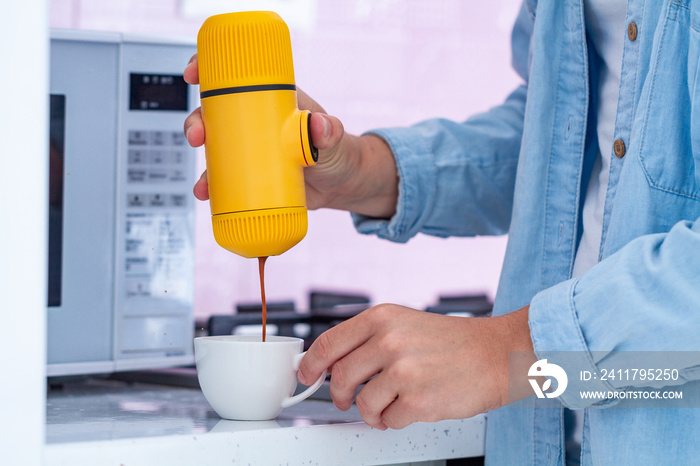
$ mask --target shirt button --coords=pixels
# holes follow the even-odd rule
[[[617,158],[623,158],[626,152],[626,148],[624,143],[622,139],[618,139],[614,141],[613,147],[614,153]]]
[[[628,25],[627,34],[628,32],[628,37],[630,41],[635,41],[637,37],[638,32],[636,23],[632,22],[631,21]]]

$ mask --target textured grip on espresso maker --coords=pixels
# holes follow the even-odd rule
[[[212,221],[214,236],[218,244],[224,248],[234,253],[247,258],[264,257],[282,254],[302,240],[306,233],[308,225],[307,211],[305,207],[287,207],[289,208],[269,209],[229,213],[212,216]]]

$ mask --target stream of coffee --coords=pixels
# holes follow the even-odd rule
[[[261,294],[262,304],[262,341],[265,342],[266,340],[266,318],[267,316],[266,301],[264,283],[264,271],[265,263],[268,257],[266,256],[264,257],[259,257],[259,273]]]

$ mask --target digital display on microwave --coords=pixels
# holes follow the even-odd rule
[[[180,75],[146,74],[130,73],[130,110],[161,111],[167,110],[174,111],[188,111],[188,87],[181,74]]]
[[[60,306],[62,294],[62,261],[64,194],[65,133],[66,95],[55,95],[51,94],[50,100],[49,147],[49,204],[48,285],[48,306]]]

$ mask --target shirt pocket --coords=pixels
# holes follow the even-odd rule
[[[700,200],[700,163],[700,84],[698,80],[698,53],[700,49],[700,13],[694,4],[672,0],[667,5],[666,14],[656,31],[651,58],[651,70],[647,80],[646,103],[639,150],[639,160],[650,186],[660,190],[695,199]]]

